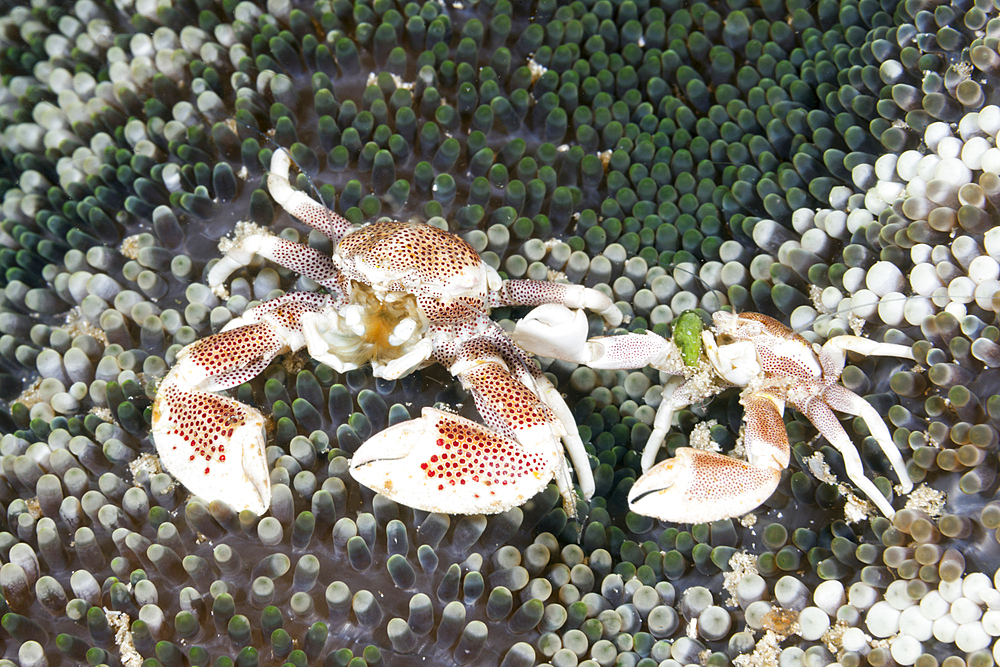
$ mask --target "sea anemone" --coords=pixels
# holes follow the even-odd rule
[[[0,580],[4,657],[24,667],[60,661],[129,665],[388,664],[604,665],[901,664],[989,667],[1000,654],[995,501],[998,420],[1000,241],[994,220],[1000,201],[1000,113],[993,87],[1000,27],[993,3],[853,0],[722,2],[614,0],[461,3],[161,1],[45,3],[0,3],[0,188],[3,194],[0,227],[0,430]],[[675,527],[629,512],[626,501],[666,378],[651,369],[610,372],[539,360],[569,400],[591,453],[598,490],[578,523],[567,518],[553,485],[525,506],[494,517],[450,517],[410,510],[360,488],[347,473],[350,453],[373,432],[409,418],[424,404],[471,402],[442,370],[385,382],[362,370],[341,375],[302,356],[279,360],[234,395],[270,415],[273,502],[263,519],[191,496],[159,467],[149,440],[150,398],[180,348],[217,330],[256,302],[315,284],[258,261],[236,276],[225,299],[204,284],[222,238],[244,219],[329,252],[330,242],[275,210],[263,174],[276,147],[288,148],[300,170],[296,184],[356,223],[385,217],[432,221],[460,234],[505,277],[565,278],[612,294],[632,329],[668,334],[672,319],[689,308],[754,310],[776,317],[815,342],[850,331],[913,347],[918,365],[897,373],[892,361],[857,360],[846,367],[842,381],[885,414],[918,488],[895,517],[845,521],[843,488],[814,478],[808,460],[819,451],[839,481],[846,479],[839,456],[796,416],[787,418],[795,461],[759,519]],[[698,421],[725,450],[734,446],[743,414],[732,392],[680,415],[666,449],[684,446]],[[871,471],[888,470],[861,423],[847,424]],[[496,309],[503,327],[523,312]],[[847,517],[865,516],[849,498]]]

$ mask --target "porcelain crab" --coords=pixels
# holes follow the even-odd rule
[[[641,458],[643,473],[629,493],[630,507],[637,513],[679,523],[702,523],[741,515],[755,509],[773,493],[791,456],[783,415],[786,403],[805,415],[818,431],[842,454],[849,479],[888,517],[893,517],[892,505],[865,474],[859,453],[833,411],[860,416],[890,462],[906,494],[913,488],[904,463],[881,416],[868,402],[839,383],[847,352],[914,359],[911,348],[848,335],[832,337],[820,348],[772,318],[758,313],[715,312],[713,330],[703,330],[700,316],[690,311],[675,321],[673,340],[651,333],[598,337],[588,340],[585,314],[558,306],[540,306],[519,322],[513,336],[520,345],[542,356],[551,356],[601,369],[636,369],[648,365],[675,376],[665,386],[652,433]],[[674,457],[652,465],[670,427],[674,411],[734,386],[744,388],[739,399],[745,410],[744,448],[747,461],[692,447],[677,448]]]
[[[425,223],[384,221],[357,227],[289,184],[290,156],[281,149],[274,151],[267,184],[271,195],[286,211],[335,241],[333,256],[262,232],[242,236],[209,272],[208,281],[214,289],[257,254],[317,282],[326,292],[293,292],[257,305],[227,324],[221,332],[191,344],[178,353],[176,362],[159,386],[153,408],[152,436],[163,465],[193,492],[209,499],[222,498],[237,508],[263,513],[270,504],[270,483],[265,451],[264,417],[257,410],[218,393],[256,377],[277,355],[305,347],[313,358],[343,372],[370,362],[374,376],[393,380],[435,361],[444,365],[470,391],[488,428],[455,414],[425,407],[421,417],[392,426],[369,439],[353,455],[350,471],[363,484],[406,505],[423,510],[463,514],[496,513],[524,503],[555,478],[568,512],[575,515],[575,496],[560,440],[565,444],[585,499],[593,493],[594,485],[589,462],[568,406],[532,360],[488,316],[493,306],[555,303],[597,311],[613,326],[623,317],[607,295],[582,286],[530,280],[503,280],[461,237]]]

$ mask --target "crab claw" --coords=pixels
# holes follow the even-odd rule
[[[586,314],[580,309],[572,310],[560,304],[544,304],[536,307],[516,323],[510,337],[525,350],[538,355],[583,363],[587,360],[586,348],[589,325]]]
[[[676,450],[674,458],[663,461],[652,468],[634,483],[628,497],[630,509],[640,514],[676,523],[705,523],[748,513],[769,498],[776,488],[781,478],[781,469],[755,467],[746,462],[716,453],[682,446]]]
[[[264,418],[258,411],[230,398],[206,391],[185,389],[178,386],[174,378],[169,375],[160,386],[153,406],[152,433],[161,464],[193,493],[208,500],[223,499],[236,511],[247,509],[260,516],[270,506],[271,494],[269,473],[265,455]]]
[[[466,418],[431,408],[424,408],[421,417],[397,424],[373,436],[356,451],[350,465],[350,472],[357,481],[395,501],[420,510],[452,514],[494,514],[521,505],[545,488],[556,472],[561,459],[558,451],[528,450],[519,443]]]
[[[587,338],[589,328],[586,316],[581,310],[572,310],[560,304],[545,304],[535,308],[524,318],[517,322],[510,337],[524,349],[531,353],[577,363],[599,370],[615,370],[641,368],[647,365],[670,371],[669,354],[675,344],[652,332]]]

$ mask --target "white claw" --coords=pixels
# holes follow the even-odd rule
[[[517,323],[510,337],[524,349],[541,356],[585,363],[587,359],[586,346],[588,331],[588,320],[583,310],[572,310],[560,304],[544,304],[535,308]]]
[[[746,462],[716,453],[680,446],[673,457],[654,466],[634,483],[628,494],[629,507],[636,513],[675,523],[706,523],[747,513],[760,505],[770,497],[781,479],[781,471],[771,468],[756,467]]]
[[[237,511],[248,509],[259,516],[270,506],[271,494],[269,470],[265,453],[265,421],[261,413],[228,397],[191,389],[173,372],[161,384],[153,409],[153,422],[151,432],[162,465],[192,492],[208,501],[223,500]],[[231,426],[231,435],[212,441],[213,426]],[[200,411],[204,417],[192,427],[191,414]],[[211,443],[211,455],[204,452]],[[231,421],[225,423],[226,414]]]

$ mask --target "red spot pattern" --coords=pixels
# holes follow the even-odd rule
[[[319,232],[335,240],[340,238],[354,230],[354,225],[338,214],[313,201],[311,204],[301,204],[295,207],[295,211],[289,211],[292,215]]]
[[[327,255],[314,248],[280,238],[275,238],[273,242],[272,259],[280,265],[307,277],[324,286],[328,286],[336,273],[336,269],[331,258]]]
[[[485,300],[471,297],[462,297],[446,302],[435,297],[422,296],[418,298],[418,304],[427,316],[430,321],[438,325],[456,325],[473,320],[486,313]]]
[[[391,272],[414,272],[424,282],[434,283],[446,280],[467,268],[479,266],[482,260],[472,247],[458,236],[427,224],[389,221],[384,221],[371,224],[356,231],[342,239],[336,250],[344,258],[360,257],[367,263],[382,267]]]
[[[491,296],[492,301],[491,306],[512,305],[519,305],[532,306],[553,303],[562,303],[566,301],[567,285],[544,281],[526,280],[507,280],[501,288]]]
[[[208,375],[215,376],[236,372],[239,376],[238,369],[250,366],[264,358],[270,359],[283,346],[283,342],[270,325],[258,323],[240,327],[211,336],[193,343],[188,350],[188,360],[204,369]],[[240,382],[251,379],[260,371],[256,371]]]
[[[769,398],[765,392],[746,394],[740,399],[745,408],[745,449],[752,454],[752,461],[759,467],[767,467],[775,469],[779,472],[788,466],[790,455],[790,447],[785,423],[774,401]],[[780,392],[769,394],[781,399]]]
[[[527,475],[540,473],[544,468],[546,460],[542,456],[525,452],[521,447],[482,427],[469,428],[467,421],[459,423],[446,419],[440,419],[433,425],[439,436],[436,443],[440,450],[420,466],[428,478],[440,480],[439,491],[446,486],[464,485],[470,482],[491,486],[506,486]]]
[[[779,338],[798,341],[804,345],[809,346],[808,341],[799,334],[775,319],[759,313],[749,312],[745,312],[740,315],[736,336],[740,335],[740,326],[744,321],[755,323],[761,327],[766,334]]]
[[[727,333],[738,339],[747,340],[753,343],[765,374],[769,377],[778,377],[797,378],[811,381],[815,379],[814,371],[801,363],[800,359],[814,356],[811,344],[804,338],[773,318],[757,313],[747,312],[741,314],[736,321],[735,326],[729,324],[730,320],[725,320],[727,325],[720,327],[722,333]],[[786,351],[795,350],[792,356],[780,356],[776,351],[778,342],[783,342]]]
[[[174,386],[168,386],[157,400],[170,407],[170,418],[172,426],[167,433],[177,436],[190,446],[190,462],[200,458],[207,463],[218,462],[226,462],[225,447],[235,431],[246,423],[246,408],[238,403],[211,393],[198,391],[183,391]],[[205,474],[209,474],[210,468],[205,467]]]
[[[608,351],[607,354],[609,358],[626,359],[638,366],[646,365],[652,357],[660,352],[663,343],[649,336],[605,336],[595,339],[602,343]]]
[[[439,297],[437,288],[469,268],[480,267],[482,259],[469,244],[456,235],[422,223],[383,221],[366,226],[344,237],[337,246],[336,254],[343,258],[343,270],[352,279],[367,283],[365,276],[351,267],[355,260],[362,260],[367,264],[381,268],[391,274],[406,274],[408,283],[395,282],[382,286],[390,290],[413,293],[418,299],[418,303],[432,323],[440,325],[457,324],[475,319],[486,312],[488,287],[484,284],[479,286],[480,296],[467,296],[445,302]],[[425,283],[425,289],[414,288],[413,283]]]
[[[483,397],[485,405],[489,407],[493,417],[499,420],[514,431],[552,422],[556,419],[549,409],[524,385],[510,376],[503,367],[495,363],[483,363],[464,373],[464,379],[471,384],[475,392]]]
[[[761,488],[775,487],[782,471],[765,468],[756,468],[743,461],[717,453],[685,448],[684,453],[690,455],[690,461],[681,460],[679,464],[689,466],[698,473],[685,494],[686,504],[697,506],[704,505],[726,507],[746,495],[755,495]]]
[[[795,358],[778,356],[767,346],[757,345],[756,351],[766,375],[770,377],[776,377],[799,378],[807,380],[812,380],[814,376],[810,369]]]

